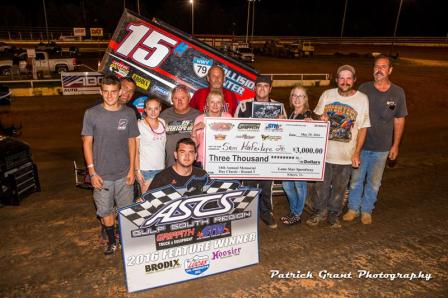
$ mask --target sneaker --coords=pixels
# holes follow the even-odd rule
[[[345,221],[352,221],[359,215],[355,210],[349,209],[344,215],[342,219]]]
[[[294,215],[293,213],[289,213],[289,214],[280,218],[281,221],[283,222],[291,219]]]
[[[366,225],[368,224],[372,224],[372,217],[370,213],[362,212],[361,217],[361,223]]]
[[[277,225],[273,216],[273,214],[274,213],[270,212],[269,213],[261,215],[260,217],[263,222],[270,228],[274,229],[277,228]]]
[[[331,228],[341,228],[342,226],[338,218],[337,218],[331,222],[329,222],[330,229]]]
[[[291,215],[287,217],[282,217],[286,219],[281,222],[286,225],[291,225],[296,224],[301,222],[301,218],[300,215],[295,215],[291,214]]]
[[[117,245],[115,244],[107,244],[107,245],[104,251],[104,255],[110,255],[115,254],[115,252],[117,249]]]
[[[340,228],[341,226],[339,219],[339,217],[337,213],[330,212],[328,216],[328,222],[331,228]]]
[[[306,222],[307,225],[314,226],[318,225],[321,221],[322,222],[326,220],[326,216],[323,215],[319,213],[314,213]]]

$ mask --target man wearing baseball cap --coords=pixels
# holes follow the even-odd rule
[[[330,124],[329,140],[327,151],[324,177],[324,181],[316,183],[316,195],[313,205],[315,213],[308,219],[306,223],[311,226],[317,225],[321,222],[327,220],[330,226],[334,228],[341,227],[339,220],[343,205],[343,196],[348,184],[352,170],[352,168],[358,168],[360,164],[360,152],[365,140],[367,128],[370,127],[369,109],[369,105],[367,96],[353,88],[356,81],[356,72],[353,66],[347,65],[338,67],[336,80],[337,88],[327,90],[322,94],[314,111],[316,114],[328,117]]]
[[[253,112],[254,103],[259,103],[263,104],[274,103],[278,104],[281,109],[277,118],[286,118],[286,113],[283,104],[277,102],[269,97],[272,87],[272,80],[270,76],[262,75],[257,77],[255,84],[256,93],[254,98],[246,100],[240,102],[235,113],[235,117],[240,118],[258,118],[262,117],[265,118],[261,113],[257,114]],[[257,187],[262,190],[259,200],[259,207],[260,219],[269,227],[273,229],[277,227],[273,214],[272,195],[272,190],[273,180],[244,180],[243,184],[247,186]]]

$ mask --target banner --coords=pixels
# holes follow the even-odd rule
[[[207,118],[203,119],[205,124],[204,143],[205,150],[204,167],[211,178],[228,179],[293,180],[322,181],[324,177],[325,160],[329,127],[328,122],[318,121],[309,122],[300,120],[237,118]]]
[[[170,92],[177,84],[185,84],[192,95],[197,89],[208,87],[207,72],[214,64],[223,67],[225,74],[224,88],[234,92],[238,100],[253,98],[257,72],[245,64],[225,55],[214,48],[186,34],[175,28],[156,20],[149,21],[125,9],[100,65],[100,70],[106,73],[114,73],[120,76],[132,77],[137,83],[137,91],[147,95],[159,98],[171,105]]]
[[[70,95],[93,94],[100,94],[100,87],[103,76],[101,73],[95,72],[61,72],[61,78],[63,93],[63,95]]]
[[[144,194],[145,202],[119,209],[120,234],[127,287],[129,292],[137,291],[189,280],[259,263],[257,216],[259,190],[240,186],[238,181],[212,181],[203,188],[203,195],[187,196],[171,185]]]
[[[73,34],[74,36],[85,37],[86,35],[86,28],[80,27],[74,27],[73,30]]]
[[[102,37],[103,35],[103,28],[90,28],[90,36],[93,37]]]

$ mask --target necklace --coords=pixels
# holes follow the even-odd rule
[[[158,122],[161,126],[162,124],[163,129],[162,133],[161,131],[160,133],[155,131],[152,127],[150,123],[147,119],[148,117],[147,118],[146,116],[145,121],[148,125],[153,133],[154,134],[158,135],[166,133],[165,132],[165,126],[162,122],[158,120]]]

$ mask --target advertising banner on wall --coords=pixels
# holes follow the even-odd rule
[[[240,186],[239,181],[222,181],[212,180],[203,189],[203,194],[190,196],[171,185],[144,194],[145,201],[120,209],[119,216],[123,258],[128,291],[132,292],[199,278],[218,273],[259,263],[257,217],[259,190]]]
[[[96,72],[61,72],[61,78],[63,95],[70,95],[93,94],[100,94],[100,86],[103,76],[103,74]]]
[[[325,161],[329,127],[328,122],[318,121],[289,120],[283,119],[219,118],[210,118],[206,117],[204,122],[205,126],[205,143],[204,166],[210,177],[220,179],[284,180],[322,181],[324,177]]]
[[[207,72],[214,65],[219,65],[224,69],[225,75],[224,88],[234,92],[238,100],[246,99],[254,97],[255,80],[257,73],[254,69],[239,61],[225,55],[214,48],[169,25],[157,20],[150,21],[125,9],[100,65],[100,70],[105,73],[113,73],[120,77],[132,77],[137,83],[137,91],[144,94],[162,99],[167,103],[171,103],[170,98],[170,91],[178,84],[185,84],[191,93],[201,88],[208,87]]]

